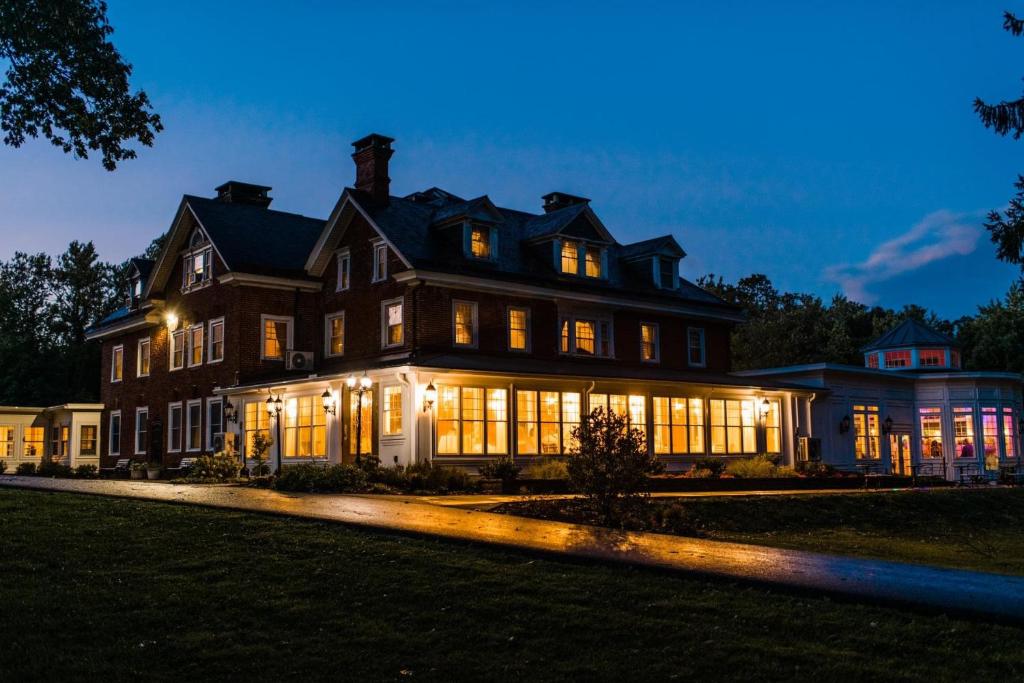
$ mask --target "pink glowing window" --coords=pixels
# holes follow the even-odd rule
[[[945,349],[921,349],[919,352],[919,365],[922,367],[946,367]]]
[[[871,368],[879,368],[878,353],[872,353],[867,355],[866,360],[866,367]]]
[[[908,350],[900,350],[896,351],[887,351],[884,355],[884,363],[886,368],[896,368],[909,367],[911,362],[911,352]]]

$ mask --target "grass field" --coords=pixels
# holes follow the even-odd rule
[[[682,533],[699,535],[705,538],[859,556],[993,572],[1024,575],[1024,489],[941,489],[927,490],[783,496],[652,499],[651,506],[683,506]],[[537,517],[585,521],[576,501],[534,501],[504,505],[500,510]]]
[[[621,567],[557,561],[509,551],[373,532],[317,522],[129,500],[0,489],[0,634],[0,679],[14,681],[33,679],[281,680],[636,680],[640,679],[755,680],[1019,680],[1024,674],[1023,629],[784,594]]]

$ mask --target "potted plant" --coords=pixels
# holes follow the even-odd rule
[[[146,478],[147,465],[142,462],[132,462],[130,469],[130,478],[133,480],[142,480]]]
[[[487,481],[500,481],[501,493],[514,493],[518,492],[518,486],[517,479],[521,469],[510,456],[501,456],[495,460],[487,463],[480,467],[480,472],[481,476],[485,481],[485,489]]]
[[[161,463],[155,462],[149,462],[146,467],[147,475],[148,480],[158,480],[160,477],[162,471],[162,467]]]

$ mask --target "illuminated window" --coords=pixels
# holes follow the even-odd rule
[[[326,356],[340,356],[344,354],[345,348],[345,312],[338,312],[327,317],[326,332]]]
[[[204,325],[200,324],[191,327],[189,331],[189,350],[188,363],[189,367],[201,365],[203,361]]]
[[[383,313],[382,320],[383,325],[382,334],[382,347],[401,346],[404,342],[404,308],[402,298],[397,300],[387,301],[382,303],[382,309]]]
[[[1014,416],[1014,412],[1012,408],[1003,408],[1003,427],[1004,449],[1004,456],[1007,458],[1013,458],[1016,454],[1015,425]]]
[[[473,347],[477,345],[477,306],[476,302],[453,301],[453,329],[454,345],[459,346],[466,346]]]
[[[147,377],[150,373],[151,358],[150,357],[150,341],[148,338],[138,340],[137,349],[137,377]]]
[[[525,351],[529,349],[529,308],[511,307],[508,310],[508,341],[509,349],[515,351]]]
[[[581,395],[577,392],[531,391],[521,390],[517,392],[517,452],[521,455],[557,455],[571,453],[577,444],[571,433],[579,425],[581,414]]]
[[[769,408],[765,418],[766,452],[770,454],[778,454],[782,452],[781,413],[780,402],[775,400],[768,400]]]
[[[973,411],[971,407],[953,407],[953,420],[956,455],[959,458],[974,458],[976,454],[974,443],[975,432],[974,434]]]
[[[657,362],[659,359],[659,342],[658,337],[659,329],[657,324],[641,323],[641,359],[646,362]]]
[[[111,455],[120,455],[121,429],[121,415],[120,411],[113,411],[110,413],[108,434],[109,442],[108,453]],[[39,428],[39,434],[38,445],[33,441],[32,448],[42,455],[42,428]],[[30,447],[27,434],[28,430],[26,428],[26,456]]]
[[[579,265],[578,261],[579,247],[578,243],[566,240],[562,242],[561,249],[561,273],[576,275],[579,273]]]
[[[212,452],[223,449],[223,441],[222,439],[218,449],[217,438],[224,433],[223,418],[223,399],[219,398],[207,398],[206,429],[207,449]]]
[[[188,254],[183,257],[183,290],[194,286],[203,284],[211,280],[212,274],[212,247],[208,247]],[[193,239],[193,243],[205,242],[204,238],[197,232]]]
[[[253,446],[255,434],[260,434],[265,438],[270,438],[270,417],[263,401],[250,401],[245,404],[244,417],[244,439],[247,455],[252,458],[254,454]],[[262,457],[269,458],[269,452]]]
[[[564,318],[561,323],[561,347],[562,353],[572,353],[578,355],[608,357],[612,357],[612,326],[610,320],[605,320],[586,318]]]
[[[919,349],[918,354],[920,367],[946,367],[945,349]]]
[[[43,427],[25,427],[23,431],[23,454],[26,456],[35,456],[42,455],[43,451],[45,435]],[[120,412],[111,413],[111,430],[115,428],[114,420],[115,414],[117,418],[117,439],[112,438],[112,443],[119,443],[120,435]],[[111,448],[111,454],[117,454],[119,448]]]
[[[337,255],[337,276],[336,291],[344,291],[350,289],[351,277],[351,258],[349,253],[346,251]]]
[[[379,243],[374,246],[374,261],[372,281],[377,282],[384,281],[387,277],[387,245],[383,243]]]
[[[491,259],[491,237],[489,229],[480,227],[472,227],[470,233],[470,237],[471,255],[476,258],[483,259]]]
[[[178,330],[170,334],[169,340],[170,362],[170,370],[178,370],[184,367],[185,359],[185,330]]]
[[[146,454],[148,443],[148,409],[144,407],[136,409],[135,434],[135,454]]]
[[[866,356],[866,367],[871,368],[877,369],[879,366],[878,353],[871,353]]]
[[[661,397],[652,398],[654,430],[653,437],[655,454],[683,454],[704,452],[704,415],[703,400],[695,398]]]
[[[569,353],[570,338],[569,325],[569,320],[563,320],[561,324],[561,349],[562,353]]]
[[[402,399],[403,397],[402,386],[385,386],[382,391],[382,409],[383,413],[382,418],[382,435],[387,436],[392,436],[401,435],[403,430],[402,425]]]
[[[579,354],[594,355],[595,351],[595,332],[596,322],[587,320],[577,320],[575,323],[575,352]]]
[[[941,425],[942,417],[941,408],[935,407],[933,408],[921,408],[919,412],[921,439],[921,453],[923,458],[943,458],[943,441]]]
[[[0,425],[0,458],[8,458],[14,456],[14,445],[15,427],[8,425]]]
[[[879,408],[875,405],[853,405],[853,422],[855,438],[855,455],[857,459],[880,459],[880,445]]]
[[[705,342],[705,333],[703,328],[690,327],[687,331],[687,340],[688,362],[690,366],[697,367],[704,367],[706,363]]]
[[[645,397],[641,395],[627,395],[592,393],[589,397],[589,411],[593,412],[598,407],[602,408],[606,414],[611,413],[626,417],[628,428],[640,430],[646,438],[646,420]]]
[[[508,394],[506,389],[491,389],[480,387],[463,387],[442,385],[438,388],[437,419],[437,454],[442,455],[502,455],[508,453]]]
[[[186,408],[186,451],[199,451],[202,447],[202,403],[201,399],[187,401]]]
[[[181,450],[182,438],[182,403],[178,403],[169,405],[168,410],[168,452],[178,452]]]
[[[224,358],[225,345],[224,340],[224,318],[209,321],[208,360],[209,363],[216,363],[222,361]]]
[[[326,414],[324,413],[320,395],[292,398],[285,400],[283,437],[284,441],[283,457],[288,458],[305,458],[326,457],[327,452],[326,439]]]
[[[98,427],[95,425],[80,425],[80,455],[85,456],[94,456],[98,454],[97,448],[98,434]]]
[[[911,352],[908,350],[899,350],[895,351],[888,351],[884,352],[884,364],[885,368],[896,368],[909,367],[911,363]]]
[[[285,352],[292,344],[292,317],[262,315],[263,333],[261,347],[261,358],[271,360],[284,360]]]
[[[356,390],[349,392],[350,399],[349,446],[349,451],[352,455],[357,453],[357,434],[358,436],[358,451],[360,455],[373,453],[373,389],[364,392],[360,403],[359,394]]]
[[[600,248],[589,246],[585,248],[585,271],[587,277],[591,277],[598,278],[602,277],[602,252]]]
[[[112,348],[111,382],[113,383],[122,381],[123,377],[123,366],[124,354],[123,345],[119,345]]]
[[[998,465],[1000,456],[999,435],[999,420],[997,408],[993,407],[981,407],[982,421],[983,455],[987,469],[993,470],[998,469]]]
[[[754,400],[735,400],[713,399],[709,401],[711,436],[711,454],[749,454],[756,453],[756,430],[754,404]]]

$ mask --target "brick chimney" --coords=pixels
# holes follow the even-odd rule
[[[233,181],[229,181],[215,188],[217,195],[217,200],[227,203],[244,204],[267,208],[272,203],[272,198],[267,195],[271,187]]]
[[[589,204],[590,199],[561,192],[551,192],[542,197],[544,203],[543,206],[545,213],[550,213],[577,204]]]
[[[389,201],[389,188],[388,163],[393,153],[391,146],[395,139],[374,133],[352,143],[355,150],[352,156],[356,166],[356,188],[369,194],[373,203],[382,206],[387,205]]]

